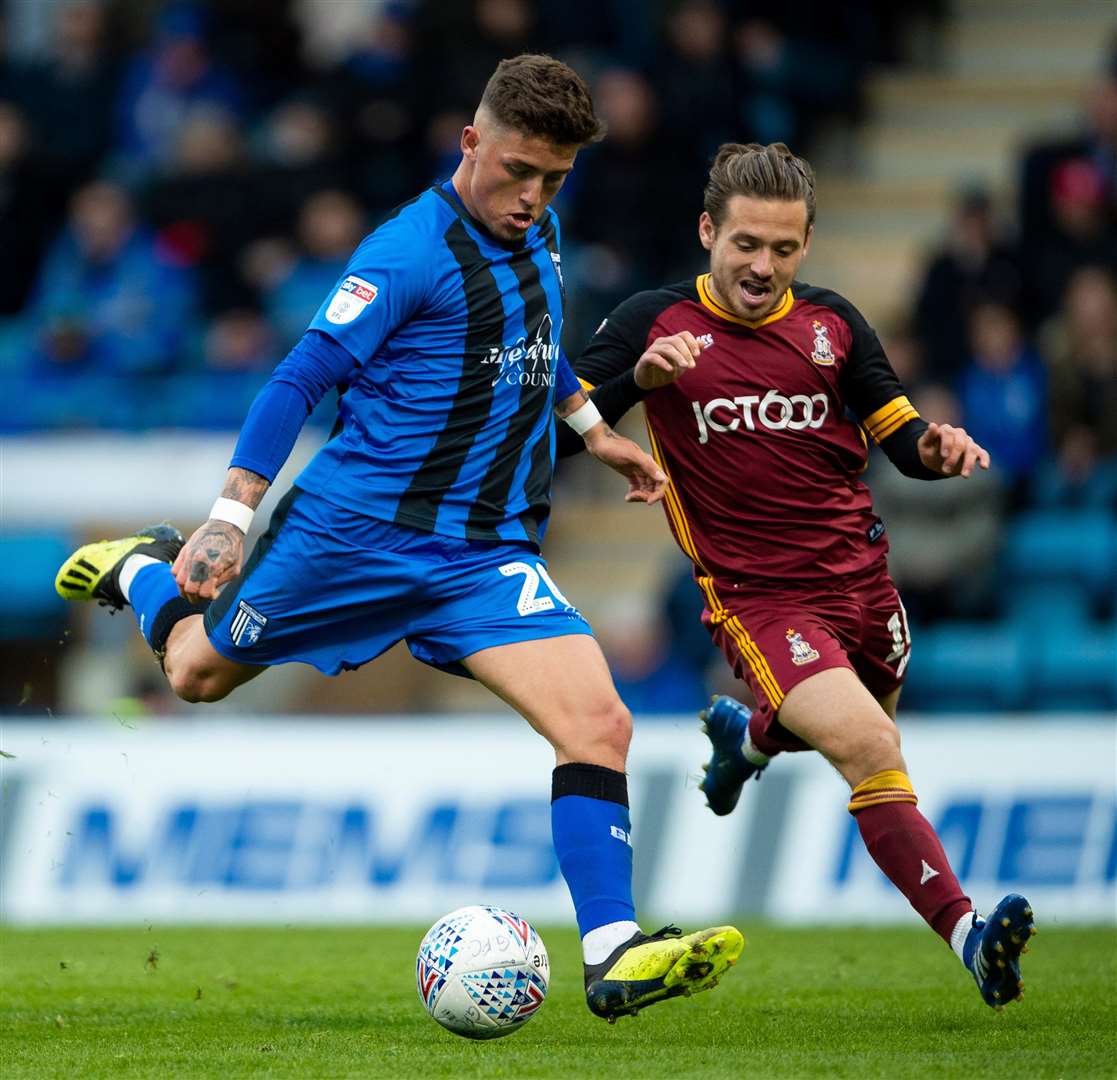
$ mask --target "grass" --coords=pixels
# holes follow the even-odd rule
[[[1117,929],[1042,928],[1025,962],[1026,1000],[998,1015],[981,1004],[976,989],[949,952],[920,929],[795,930],[744,925],[749,944],[738,968],[712,993],[662,1004],[612,1028],[589,1014],[584,1005],[577,938],[571,930],[544,930],[554,971],[547,1004],[523,1029],[506,1039],[481,1044],[451,1036],[424,1015],[412,980],[415,950],[424,928],[169,928],[28,930],[0,928],[0,1076],[15,1078],[184,1077],[592,1077],[606,1080],[747,1077],[947,1078],[1117,1076]]]

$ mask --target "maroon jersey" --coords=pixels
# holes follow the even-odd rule
[[[665,506],[674,535],[707,587],[717,586],[717,592],[857,575],[887,556],[883,525],[873,512],[870,494],[860,477],[868,461],[866,433],[879,444],[917,416],[870,326],[849,302],[831,291],[795,282],[778,308],[764,319],[750,323],[717,304],[703,275],[697,280],[634,295],[610,313],[574,367],[586,385],[597,385],[631,367],[654,339],[687,330],[705,344],[696,366],[670,385],[651,392],[644,399],[653,452],[670,479]]]

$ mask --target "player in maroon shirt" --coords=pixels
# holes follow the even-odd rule
[[[690,559],[706,605],[702,620],[758,703],[753,713],[730,697],[717,698],[703,715],[714,750],[702,787],[715,814],[733,810],[744,782],[780,751],[816,748],[851,785],[850,809],[873,859],[971,971],[986,1002],[996,1008],[1023,995],[1018,958],[1034,928],[1027,900],[1010,894],[983,920],[964,895],[932,826],[917,809],[894,717],[910,649],[905,611],[887,571],[887,538],[862,478],[871,438],[903,473],[917,478],[969,477],[989,456],[963,429],[924,421],[911,405],[873,330],[852,304],[836,293],[794,280],[811,242],[815,207],[813,172],[782,144],[722,146],[707,183],[698,236],[710,256],[710,270],[696,279],[635,295],[608,315],[575,366],[608,421],[615,422],[628,407],[643,399],[653,453],[670,479],[664,506],[675,538]]]

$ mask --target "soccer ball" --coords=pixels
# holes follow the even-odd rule
[[[475,905],[454,910],[435,923],[421,941],[415,970],[419,995],[430,1016],[449,1031],[468,1038],[487,1039],[502,1037],[519,1029],[544,1004],[550,971],[547,951],[538,933],[520,915],[495,907]]]

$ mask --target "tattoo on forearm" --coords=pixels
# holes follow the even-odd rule
[[[242,468],[229,468],[225,485],[222,491],[222,497],[236,500],[254,509],[258,507],[270,484],[263,476]]]
[[[564,419],[590,400],[589,395],[584,389],[580,389],[565,400],[556,404],[555,410],[560,419]]]

